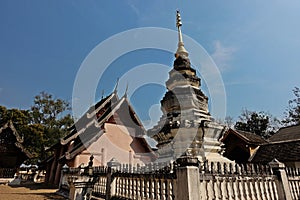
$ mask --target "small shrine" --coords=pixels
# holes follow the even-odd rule
[[[32,154],[23,146],[23,139],[19,134],[11,121],[10,121],[4,125],[0,128],[0,154],[1,152],[0,161],[0,178],[3,177],[13,177],[14,174],[19,166],[26,160],[30,158],[32,158]]]

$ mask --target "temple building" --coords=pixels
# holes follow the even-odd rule
[[[267,139],[265,139],[258,135],[254,133],[231,129],[227,130],[221,140],[225,145],[225,151],[223,155],[229,159],[233,160],[237,163],[254,163],[267,164],[275,159],[283,163],[289,167],[300,167],[300,125],[290,125],[292,126],[283,127],[279,129],[276,133]]]
[[[283,127],[278,130],[274,135],[268,138],[268,142],[263,143],[258,146],[248,161],[255,163],[268,163],[274,159],[276,159],[285,164],[286,166],[300,168],[300,125],[290,125],[292,126]]]
[[[50,149],[54,154],[46,161],[47,165],[47,171],[46,182],[51,183],[58,184],[60,179],[62,166],[66,164],[70,167],[77,167],[88,163],[90,155],[94,155],[94,166],[104,166],[112,159],[116,160],[121,163],[134,164],[143,164],[151,162],[167,162],[176,160],[179,156],[189,156],[197,158],[201,161],[209,161],[232,162],[220,154],[222,150],[219,140],[225,130],[225,126],[215,123],[208,110],[208,97],[200,90],[201,82],[200,78],[196,74],[196,70],[191,67],[191,63],[188,56],[189,54],[184,45],[181,30],[182,25],[179,12],[177,12],[178,46],[173,67],[169,73],[169,78],[166,82],[167,91],[161,102],[161,107],[163,114],[157,125],[147,131],[144,128],[129,102],[126,94],[121,98],[118,97],[116,90],[93,106],[71,127],[68,135]],[[157,149],[154,153],[145,139],[146,134],[157,141]]]
[[[159,157],[157,161],[173,160],[183,155],[196,157],[201,161],[209,160],[212,161],[230,161],[220,155],[221,147],[219,140],[225,129],[225,127],[215,122],[211,116],[208,109],[208,97],[204,94],[200,88],[201,84],[201,80],[196,74],[196,70],[191,67],[191,64],[188,51],[185,49],[181,29],[182,24],[179,11],[177,11],[177,21],[176,25],[178,30],[178,47],[175,56],[173,67],[169,73],[169,78],[166,82],[167,91],[161,101],[161,109],[163,113],[157,125],[148,130],[148,135],[157,141],[157,145],[158,149],[157,153]]]
[[[129,102],[126,95],[121,98],[118,97],[116,90],[93,106],[70,128],[68,135],[61,139],[59,143],[55,144],[50,150],[54,153],[46,162],[47,173],[46,178],[47,183],[58,185],[60,179],[62,166],[67,165],[70,167],[79,167],[87,164],[91,155],[94,157],[94,166],[106,166],[108,162],[112,159],[123,164],[140,164],[142,165],[151,161],[154,157],[152,150],[144,138],[146,132],[143,126]]]
[[[19,134],[13,124],[12,121],[10,121],[4,125],[0,128],[0,154],[1,152],[0,161],[0,178],[12,178],[17,170],[18,167],[26,160],[33,157],[31,153],[23,146],[23,139]]]
[[[249,158],[253,156],[257,149],[260,145],[268,143],[268,141],[260,136],[254,133],[243,131],[231,129],[228,129],[222,138],[220,142],[224,143],[224,148],[225,150],[223,155],[231,160],[233,160],[237,163],[245,163],[249,162]],[[269,162],[272,160],[270,158]]]

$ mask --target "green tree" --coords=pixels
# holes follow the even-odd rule
[[[261,111],[262,112],[256,112],[245,109],[245,111],[244,109],[239,117],[239,120],[236,122],[234,127],[238,130],[251,132],[256,134],[262,137],[267,138],[276,132],[279,126],[279,122],[276,118],[271,116],[271,115]]]
[[[56,99],[52,97],[54,96],[45,92],[41,92],[39,95],[35,96],[34,100],[34,104],[31,108],[32,118],[33,122],[37,124],[41,124],[49,128],[57,128],[55,127],[61,128],[62,124],[58,122],[67,116],[63,116],[64,112],[70,110],[70,105],[67,101],[60,99]]]
[[[43,133],[39,136],[42,141],[40,148],[43,150],[53,145],[62,137],[67,133],[67,128],[73,124],[73,120],[70,114],[66,113],[70,110],[70,104],[66,101],[58,98],[54,98],[53,95],[49,94],[45,92],[41,92],[39,95],[35,96],[34,100],[34,104],[31,108],[31,114],[33,123],[39,125],[43,127]],[[42,133],[39,130],[38,133]]]
[[[36,160],[41,160],[47,157],[47,154],[44,149],[44,145],[46,141],[45,134],[45,127],[40,124],[29,124],[29,125],[18,128],[18,131],[22,133],[24,137],[24,145],[26,148],[34,157],[32,161],[33,162],[38,161]]]
[[[29,110],[24,110],[12,108],[13,109],[7,109],[6,107],[2,106],[0,106],[0,126],[2,126],[8,122],[8,121],[12,121],[16,127],[17,129],[17,126],[21,126],[29,124],[31,120],[31,118]]]
[[[296,87],[293,89],[294,99],[288,101],[288,106],[286,109],[285,116],[283,120],[281,121],[286,125],[299,125],[300,123],[300,89],[297,87]]]
[[[0,105],[0,126],[2,126],[6,123],[7,117],[7,111],[6,107]]]
[[[42,91],[39,95],[35,96],[33,105],[30,110],[8,109],[4,106],[0,106],[0,126],[2,126],[9,121],[12,121],[17,130],[24,138],[24,142],[23,144],[35,157],[34,161],[44,159],[48,156],[45,150],[53,145],[62,137],[67,133],[67,129],[72,123],[73,125],[73,120],[71,116],[68,112],[70,109],[70,104],[66,101],[58,98],[54,98],[52,95]]]
[[[37,136],[43,135],[38,133],[34,128],[33,130],[31,126],[36,126],[31,124],[32,121],[30,111],[28,110],[21,110],[13,108],[12,109],[8,109],[4,106],[0,106],[0,125],[1,127],[10,121],[13,122],[14,126],[20,135],[20,136],[24,138],[24,142],[23,144],[25,148],[35,156],[38,157],[40,154],[40,149],[42,142],[41,138]]]

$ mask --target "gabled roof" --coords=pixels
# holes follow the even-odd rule
[[[135,138],[142,143],[149,152],[152,152],[151,148],[148,144],[143,136],[145,135],[145,130],[141,122],[135,113],[126,96],[124,96],[120,99],[115,95],[117,94],[113,93],[101,101],[102,103],[97,103],[94,111],[90,110],[81,118],[85,118],[85,120],[79,119],[80,124],[78,132],[76,124],[75,125],[76,128],[71,129],[70,134],[61,140],[60,144],[65,145],[74,140],[74,146],[59,159],[73,159],[76,155],[80,153],[86,149],[101,136],[104,132],[104,123],[114,123],[119,124],[137,129],[137,135],[135,135]]]
[[[251,162],[260,162],[265,163],[269,162],[275,158],[280,161],[282,162],[295,161],[300,161],[300,125],[294,125],[292,126],[284,127],[278,130],[278,132],[269,138],[269,143],[261,145],[252,156],[249,160]]]
[[[286,127],[280,128],[277,132],[277,133],[270,137],[269,140],[271,142],[291,141],[292,141],[300,139],[300,124],[298,125],[294,125]]]
[[[15,146],[21,150],[21,152],[23,152],[26,157],[31,158],[34,156],[26,149],[25,148],[22,144],[23,142],[23,138],[21,137],[20,136],[17,131],[15,127],[14,126],[12,121],[9,121],[0,128],[0,134],[4,134],[7,129],[10,129],[12,134],[14,135],[16,139]]]
[[[112,105],[118,103],[119,99],[115,91],[109,95],[101,100],[93,106],[91,106],[87,112],[77,121],[72,125],[70,129],[70,133],[68,135],[61,139],[60,143],[63,145],[67,144],[72,140],[73,140],[77,137],[83,132],[84,132],[85,128],[89,126],[93,123],[97,123],[98,118],[102,116],[103,113],[110,109]]]
[[[143,132],[136,136],[141,136],[145,134],[146,130],[144,129],[143,125],[138,117],[135,112],[133,108],[129,102],[126,96],[123,96],[119,101],[119,102],[114,105],[109,109],[108,108],[104,114],[98,119],[99,124],[103,124],[109,118],[114,116],[114,119],[115,123],[124,125],[129,127],[142,129]]]
[[[253,133],[244,131],[236,130],[234,130],[230,128],[225,134],[222,139],[222,142],[224,142],[228,136],[230,136],[232,134],[236,136],[242,140],[249,144],[253,144],[257,145],[262,144],[267,142],[266,140],[259,136]]]

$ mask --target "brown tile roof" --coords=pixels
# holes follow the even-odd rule
[[[292,141],[300,139],[300,125],[292,125],[294,126],[284,127],[278,130],[278,132],[269,138],[269,141],[272,142],[288,141]]]
[[[277,143],[272,143],[266,144],[259,146],[256,152],[250,157],[249,161],[251,162],[262,163],[266,163],[270,162],[275,158],[281,162],[298,161],[300,161],[300,139],[293,141],[289,141]]]
[[[267,163],[274,159],[275,158],[280,161],[283,162],[296,161],[300,161],[300,125],[294,125],[292,126],[280,128],[277,133],[272,136],[267,140],[270,141],[266,144],[261,145],[252,156],[249,160],[251,162],[256,162]]]
[[[223,138],[222,137],[222,141],[225,141],[227,137],[231,134],[233,134],[235,135],[246,142],[247,143],[251,144],[255,144],[259,145],[260,144],[268,142],[260,136],[257,135],[253,133],[244,131],[229,129],[225,134]]]

